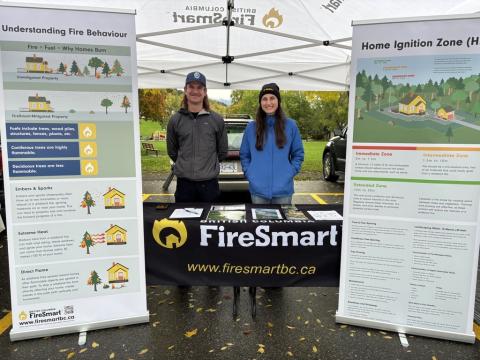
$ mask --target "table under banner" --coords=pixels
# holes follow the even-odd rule
[[[147,284],[184,285],[241,286],[338,286],[339,280],[341,240],[342,234],[342,220],[314,220],[329,211],[342,212],[342,205],[296,205],[295,214],[304,214],[303,221],[291,215],[290,210],[276,205],[260,205],[246,204],[243,210],[229,211],[217,210],[212,212],[212,204],[174,204],[144,203],[144,223]],[[171,218],[174,211],[186,214],[190,212],[202,213],[198,218]],[[265,219],[266,215],[278,214],[278,219]],[[222,209],[222,205],[214,205],[216,209]]]

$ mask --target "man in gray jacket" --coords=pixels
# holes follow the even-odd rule
[[[175,162],[174,173],[177,178],[177,186],[175,194],[176,202],[214,202],[218,197],[220,192],[217,178],[219,173],[219,162],[226,158],[228,149],[227,134],[223,118],[218,114],[210,110],[207,93],[205,76],[197,71],[187,74],[184,91],[183,107],[171,117],[167,127],[167,151],[170,158]]]

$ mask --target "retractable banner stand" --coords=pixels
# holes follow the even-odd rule
[[[6,201],[13,327],[9,336],[15,340],[130,324],[148,321],[144,262],[137,90],[136,83],[135,26],[134,13],[116,10],[37,8],[18,6],[1,6],[0,17],[0,99],[1,129]]]
[[[480,19],[476,16],[400,19],[385,22],[354,22],[346,180],[345,186],[344,221],[339,305],[336,318],[338,322],[473,343],[475,338],[472,328],[479,245],[480,158]]]

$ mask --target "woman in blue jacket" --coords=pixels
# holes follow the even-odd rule
[[[287,118],[281,107],[281,100],[279,87],[274,82],[263,86],[259,95],[259,105],[256,116],[256,121],[249,123],[244,134],[240,150],[240,158],[244,173],[249,182],[249,188],[253,204],[290,204],[294,190],[294,177],[300,170],[304,157],[304,150],[299,130],[294,120]]]

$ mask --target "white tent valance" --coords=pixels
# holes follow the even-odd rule
[[[267,81],[276,81],[282,89],[299,90],[347,90],[349,82],[351,21],[358,20],[471,13],[480,11],[480,2],[476,0],[381,0],[295,0],[290,1],[270,0],[201,0],[107,0],[100,2],[92,0],[54,0],[60,6],[89,6],[136,10],[137,48],[137,58],[139,87],[150,88],[183,88],[185,75],[190,71],[199,70],[205,74],[210,89],[257,89]],[[29,0],[35,4],[52,4],[46,0]]]

